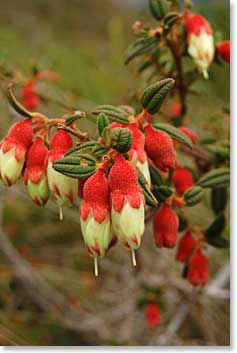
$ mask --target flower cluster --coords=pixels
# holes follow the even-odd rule
[[[37,106],[36,91],[31,81],[23,89],[27,102],[22,106],[15,97],[10,85],[8,95],[9,102],[16,111],[27,118],[14,124],[0,143],[0,177],[3,183],[11,187],[22,175],[29,194],[34,203],[39,206],[44,206],[51,196],[59,208],[60,219],[63,220],[63,207],[71,207],[79,200],[81,231],[88,253],[94,260],[95,272],[98,276],[98,259],[103,257],[112,245],[118,243],[131,252],[133,265],[136,265],[135,251],[140,247],[145,231],[145,216],[153,221],[154,242],[158,249],[178,247],[176,259],[184,264],[188,281],[194,285],[204,285],[208,279],[209,264],[204,252],[208,244],[221,247],[225,241],[219,234],[213,241],[213,224],[207,229],[195,226],[185,213],[185,208],[193,206],[202,201],[203,187],[213,187],[221,185],[228,180],[229,171],[225,169],[213,174],[202,177],[202,170],[194,167],[187,167],[180,156],[184,152],[196,161],[200,151],[197,146],[197,135],[194,130],[186,126],[188,122],[183,120],[183,105],[178,101],[171,115],[176,118],[176,127],[162,121],[154,124],[156,114],[169,94],[173,95],[177,85],[174,79],[167,78],[156,82],[145,89],[140,99],[141,110],[137,114],[131,106],[121,106],[103,105],[96,108],[90,113],[96,117],[98,136],[94,139],[86,132],[82,132],[76,123],[79,118],[86,117],[85,113],[77,111],[57,119],[50,119],[41,113],[29,111]],[[198,16],[185,12],[186,27],[190,49],[189,53],[196,60],[194,49],[199,39],[212,34],[209,25]],[[145,311],[148,322],[151,326],[158,324],[160,320],[159,309],[151,300]],[[198,57],[197,65],[205,74],[208,66],[206,55]],[[51,77],[47,71],[36,74],[34,82]],[[217,211],[220,218],[213,222],[223,223],[222,214]],[[184,234],[179,241],[179,233],[184,230]],[[197,147],[194,154],[191,153],[193,146]],[[199,181],[196,175],[201,176]]]

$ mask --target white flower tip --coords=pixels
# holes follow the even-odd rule
[[[63,219],[63,211],[62,207],[59,207],[59,218],[61,222]]]
[[[132,257],[132,262],[134,267],[136,267],[136,260],[135,251],[133,250],[131,251]]]
[[[94,257],[94,268],[95,276],[98,277],[98,258],[96,257]]]
[[[207,70],[203,70],[203,75],[205,79],[208,79],[209,78],[208,71]]]

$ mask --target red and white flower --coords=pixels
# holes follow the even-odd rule
[[[185,25],[187,35],[188,53],[193,59],[199,71],[202,72],[204,77],[208,79],[208,74],[207,70],[212,62],[214,57],[215,50],[214,41],[212,33],[212,29],[209,23],[205,18],[198,14],[190,13],[186,16]]]
[[[48,183],[47,179],[47,175],[45,163],[48,154],[48,150],[45,145],[43,141],[40,137],[36,137],[35,141],[33,143],[29,149],[27,153],[26,160],[26,167],[24,171],[24,182],[27,186],[28,191],[32,199],[37,205],[41,206],[45,205],[48,200],[50,195]]]
[[[20,177],[23,169],[26,153],[31,143],[33,138],[33,134],[32,123],[31,119],[25,119],[25,120],[18,122],[13,125],[9,131],[7,136],[1,141],[0,146],[0,177],[2,182],[7,185],[10,186],[16,182]]]
[[[53,135],[50,145],[50,149],[47,160],[47,173],[49,188],[59,207],[68,207],[72,206],[77,196],[78,188],[78,180],[64,175],[58,172],[53,168],[52,164],[57,160],[61,159],[65,154],[73,145],[73,141],[69,133],[63,130],[60,130]]]
[[[80,205],[81,225],[83,237],[90,255],[94,257],[100,257],[104,256],[110,244],[112,237],[110,214],[109,186],[108,181],[105,175],[105,170],[101,169],[86,180],[83,190],[83,199]]]
[[[111,191],[111,214],[113,230],[119,240],[127,249],[134,250],[140,246],[145,227],[144,216],[144,208],[145,202],[144,197],[139,185],[135,167],[121,155],[119,153],[114,160],[114,164],[111,169],[109,175],[109,184]]]

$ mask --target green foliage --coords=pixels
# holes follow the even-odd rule
[[[175,82],[173,78],[168,78],[163,80],[162,80],[155,83],[151,85],[144,91],[142,96],[141,99],[141,103],[144,109],[150,113],[150,114],[154,114],[158,111],[164,100],[174,86]]]
[[[157,20],[161,20],[166,14],[168,10],[167,0],[149,0],[149,4],[150,10],[152,14]]]
[[[112,121],[118,122],[124,124],[128,124],[128,113],[123,109],[109,105],[103,105],[98,107],[91,113],[96,116],[102,113],[104,114]]]
[[[203,196],[203,189],[199,186],[194,186],[185,191],[184,196],[183,194],[184,200],[187,206],[193,206],[200,202],[202,200]]]
[[[230,182],[230,169],[228,168],[218,168],[220,169],[216,169],[212,170],[199,179],[198,184],[199,185],[205,188],[206,187],[214,188],[219,187],[228,187]]]

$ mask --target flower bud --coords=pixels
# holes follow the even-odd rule
[[[49,196],[49,188],[47,180],[47,176],[45,162],[48,152],[48,150],[39,136],[36,139],[29,149],[26,156],[26,167],[24,173],[24,182],[27,186],[29,194],[32,199],[37,205],[41,206],[45,205],[48,200]]]
[[[24,165],[26,152],[30,145],[32,141],[33,136],[33,132],[31,119],[25,119],[25,120],[18,122],[13,125],[9,131],[8,135],[1,141],[0,146],[0,177],[3,183],[10,186],[16,182],[20,177]]]
[[[192,235],[193,234],[189,231],[187,231],[182,237],[179,242],[177,251],[176,256],[176,260],[182,262],[187,262],[187,261],[192,254],[195,248],[196,244],[196,242]]]
[[[93,175],[86,180],[83,190],[83,200],[80,206],[81,222],[82,234],[86,245],[90,255],[94,257],[103,257],[105,254],[109,246],[112,239],[111,223],[110,218],[109,195],[109,189],[108,182],[105,175],[105,170],[99,170]]]
[[[188,272],[187,277],[189,282],[195,286],[200,284],[201,285],[205,285],[207,282],[209,278],[209,263],[208,258],[204,255],[202,253],[200,249],[198,249],[192,256],[189,261],[188,268]]]
[[[50,150],[48,155],[47,164],[47,174],[49,186],[51,192],[57,203],[60,207],[70,207],[74,202],[77,196],[78,188],[78,180],[64,175],[58,172],[53,168],[52,164],[57,160],[61,159],[69,149],[73,146],[73,142],[71,136],[65,130],[60,130],[56,132],[52,138],[50,145]]]
[[[179,220],[176,214],[171,208],[168,204],[164,204],[161,209],[155,214],[154,219],[154,234],[155,240],[157,247],[166,247],[171,248],[175,246],[176,245],[177,235],[179,224]]]
[[[151,327],[153,327],[159,325],[161,321],[161,315],[160,308],[157,304],[153,303],[150,303],[145,306],[145,315],[147,324]]]
[[[217,47],[217,51],[221,58],[225,61],[229,63],[230,63],[230,41],[228,40],[224,41],[218,43],[216,49]]]
[[[215,50],[211,27],[209,23],[205,18],[200,15],[191,13],[187,15],[185,25],[187,35],[188,53],[193,59],[199,71],[202,72],[204,77],[208,78],[207,70],[213,60]]]
[[[111,206],[112,210],[111,213],[113,229],[118,239],[127,249],[134,250],[140,246],[145,227],[144,216],[144,206],[145,202],[144,197],[139,185],[135,167],[121,155],[117,155],[114,160],[114,164],[111,169],[109,175],[109,184],[111,191]]]
[[[182,196],[186,190],[193,186],[194,185],[193,176],[191,172],[187,169],[182,167],[177,167],[172,176],[172,180],[176,190],[176,192],[178,196]]]
[[[145,144],[146,150],[148,157],[152,159],[156,167],[165,172],[170,169],[174,169],[176,165],[177,161],[177,157],[176,153],[172,139],[169,135],[162,131],[155,129],[148,125],[145,130],[146,132]]]
[[[136,123],[132,123],[128,125],[126,125],[114,122],[109,126],[112,128],[119,127],[124,128],[128,128],[132,133],[133,139],[131,147],[128,152],[129,158],[132,164],[136,166],[143,174],[146,179],[149,186],[151,185],[150,174],[149,169],[146,152],[145,151],[145,137],[144,135],[139,128],[138,128]]]
[[[40,101],[39,97],[36,91],[36,87],[35,84],[29,81],[23,86],[22,91],[22,99],[24,107],[30,110],[35,109],[39,106],[40,102]]]
[[[172,117],[176,118],[180,116],[181,116],[182,112],[182,106],[180,102],[178,100],[177,102],[173,102],[170,107],[171,112],[172,116]]]

